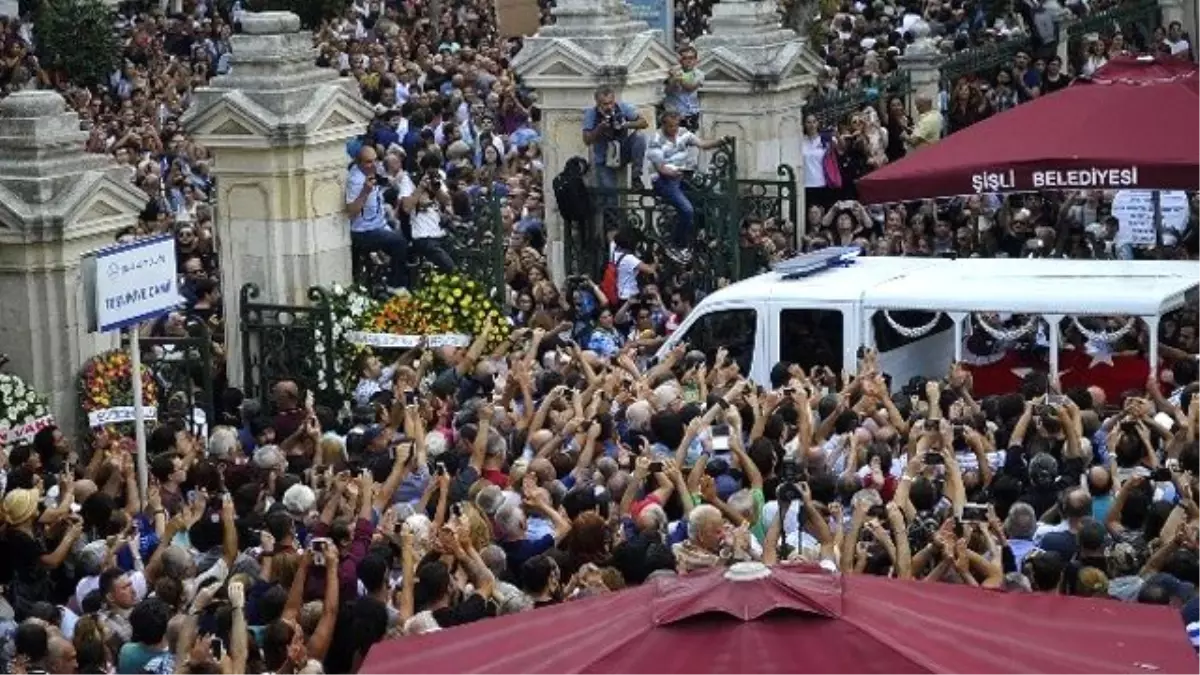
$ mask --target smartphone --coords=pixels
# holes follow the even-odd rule
[[[940,453],[934,452],[927,452],[924,456],[924,463],[929,466],[936,465],[940,465],[944,464],[944,458]]]
[[[730,444],[730,430],[728,425],[723,424],[719,425],[714,425],[711,432],[712,448],[714,452],[725,452],[729,450]]]
[[[210,638],[210,650],[214,659],[218,661],[222,659],[224,652],[224,646],[222,640],[217,637]]]
[[[986,504],[968,503],[963,506],[962,520],[968,522],[986,522],[988,515],[988,509]]]
[[[660,473],[663,471],[664,465],[662,461],[650,462],[649,469],[650,473]]]
[[[416,392],[412,390],[406,390],[404,393],[404,402],[406,406],[411,406],[416,404],[417,400]]]
[[[442,462],[436,462],[436,473],[439,475],[443,475],[447,473],[446,465]]]
[[[1055,407],[1062,407],[1067,402],[1067,397],[1060,394],[1048,394],[1046,398],[1046,404]]]
[[[1160,467],[1155,469],[1150,476],[1150,480],[1156,482],[1171,482],[1173,477],[1170,467]]]
[[[310,390],[306,392],[305,403],[305,408],[307,412],[312,413],[314,407],[315,401],[313,392]]]
[[[318,537],[311,540],[309,545],[312,553],[312,565],[319,567],[325,567],[325,555],[324,557],[325,546],[330,540],[326,538],[322,538]]]

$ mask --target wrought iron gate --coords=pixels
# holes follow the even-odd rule
[[[214,393],[214,360],[212,334],[206,321],[198,316],[186,316],[183,326],[184,334],[140,338],[143,365],[152,372],[159,387],[157,417],[162,422],[173,419],[187,422],[196,421],[192,411],[199,410],[203,411],[207,428],[211,429],[215,422]]]
[[[255,398],[266,405],[272,386],[283,380],[295,381],[302,389],[313,392],[317,403],[337,409],[341,406],[341,399],[334,385],[336,379],[331,311],[327,292],[319,287],[309,288],[308,295],[312,306],[296,306],[259,302],[260,290],[255,284],[246,284],[240,291],[239,311],[243,374],[243,392],[247,398]]]
[[[583,227],[567,227],[564,233],[567,271],[572,275],[586,274],[597,280],[609,256],[609,232],[628,227],[642,235],[639,256],[657,261],[662,277],[671,282],[689,285],[703,292],[712,291],[726,281],[733,282],[754,274],[759,270],[749,263],[741,244],[743,225],[748,221],[785,218],[796,224],[798,218],[797,185],[794,171],[784,164],[777,168],[779,180],[738,178],[736,146],[732,139],[725,139],[709,155],[708,169],[687,179],[685,189],[695,210],[696,240],[692,247],[693,259],[689,265],[680,265],[664,254],[661,242],[668,240],[677,216],[674,208],[660,199],[653,189],[616,189],[588,188],[598,215]]]

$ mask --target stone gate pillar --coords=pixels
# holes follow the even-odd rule
[[[289,12],[247,13],[242,20],[242,33],[232,38],[231,71],[196,91],[196,99],[183,118],[183,124],[213,155],[217,189],[216,232],[220,252],[229,382],[243,383],[238,299],[240,289],[246,282],[257,284],[267,302],[307,304],[307,289],[315,285],[348,284],[351,279],[349,227],[344,212],[344,188],[349,158],[344,147],[349,138],[364,132],[374,112],[361,98],[354,80],[315,66],[316,54],[310,31],[301,31],[299,17]]]
[[[130,175],[104,155],[86,153],[83,149],[89,133],[80,130],[79,115],[68,111],[63,97],[52,91],[20,91],[0,101],[0,350],[11,357],[9,368],[48,397],[60,427],[73,429],[78,406],[75,383],[84,360],[118,345],[118,334],[89,333],[80,264],[81,254],[115,244],[115,236],[122,228],[134,226],[148,196],[130,182]]]
[[[593,94],[596,87],[607,84],[615,88],[619,100],[635,105],[654,127],[654,107],[661,100],[667,69],[677,62],[676,55],[664,46],[660,31],[652,31],[644,21],[633,20],[627,5],[621,0],[560,0],[553,11],[557,23],[542,28],[536,36],[528,39],[513,61],[513,67],[527,85],[539,92],[542,121],[548,259],[554,279],[561,283],[565,274],[563,223],[558,211],[551,183],[571,156],[591,157],[582,140],[583,111],[594,104]]]
[[[781,163],[800,167],[800,181],[803,175],[801,146],[803,109],[809,91],[815,86],[817,74],[823,67],[817,56],[808,48],[807,39],[790,29],[782,27],[775,3],[761,0],[724,0],[712,6],[711,33],[696,39],[695,46],[699,53],[699,67],[706,76],[700,91],[701,115],[701,136],[705,138],[732,136],[737,140],[738,175],[742,178],[778,178],[776,171]]]
[[[909,98],[909,114],[915,119],[915,100],[919,97],[927,97],[937,105],[940,89],[940,66],[943,60],[931,35],[930,27],[925,21],[919,20],[909,30],[916,38],[897,59],[900,69],[909,73],[912,94]],[[955,83],[947,83],[951,88]]]

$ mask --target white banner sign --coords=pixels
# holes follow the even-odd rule
[[[135,418],[135,408],[131,406],[118,406],[88,413],[89,427],[96,428],[111,424],[133,422]],[[157,410],[155,406],[143,406],[144,420],[157,420]]]
[[[459,347],[468,347],[471,343],[471,336],[462,334],[408,335],[399,335],[387,333],[378,333],[358,331],[350,331],[345,334],[345,338],[353,344],[381,348],[412,348],[420,346],[433,348],[446,346]]]
[[[1156,237],[1152,192],[1147,190],[1120,190],[1114,196],[1111,213],[1118,220],[1119,228],[1114,241],[1117,245],[1128,244],[1138,246],[1155,245]],[[1170,230],[1181,233],[1186,229],[1189,215],[1189,205],[1186,191],[1160,191],[1160,210],[1164,232]]]
[[[0,446],[18,443],[30,442],[39,431],[54,424],[54,419],[52,415],[48,415],[14,426],[8,426],[8,422],[0,422]]]
[[[178,306],[183,301],[178,291],[176,255],[174,237],[166,236],[142,240],[97,251],[89,255],[94,261],[84,266],[89,273],[94,274],[94,303],[96,327],[99,332],[107,332],[154,318]]]

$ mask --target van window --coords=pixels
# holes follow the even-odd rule
[[[814,366],[827,366],[835,372],[842,371],[843,337],[843,314],[837,310],[799,309],[785,309],[780,312],[779,331],[780,360],[798,364],[809,372]]]
[[[690,350],[698,350],[706,353],[711,364],[719,347],[725,347],[728,351],[730,359],[737,363],[741,373],[748,374],[752,363],[756,340],[757,326],[757,312],[752,309],[726,309],[713,311],[699,317],[687,330],[683,338],[688,344]]]
[[[928,333],[916,338],[908,338],[895,331],[884,316],[882,311],[876,311],[872,317],[876,350],[881,354],[953,329],[953,321],[948,314],[943,313],[936,326]],[[891,310],[889,313],[894,322],[903,327],[913,329],[923,327],[933,320],[935,313],[913,310]]]

